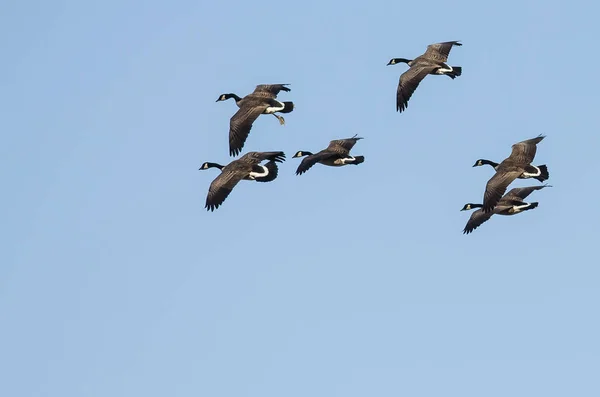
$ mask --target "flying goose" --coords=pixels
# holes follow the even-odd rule
[[[281,162],[285,161],[285,156],[284,152],[278,151],[272,152],[249,152],[238,159],[231,162],[227,166],[222,166],[216,163],[205,162],[199,169],[220,168],[222,173],[214,179],[209,188],[205,208],[208,210],[213,211],[219,207],[225,200],[239,181],[244,180],[255,180],[261,182],[268,182],[274,180],[277,175],[277,167],[276,162]],[[264,160],[271,160],[265,165],[259,164]]]
[[[463,234],[469,234],[482,224],[491,218],[493,214],[504,215],[513,215],[536,208],[538,206],[538,202],[527,203],[523,201],[526,197],[534,191],[542,189],[546,187],[552,187],[546,184],[544,185],[519,188],[514,188],[501,198],[492,211],[486,213],[479,209],[472,214],[463,231]],[[484,205],[468,203],[460,211],[470,210],[476,208],[482,208]]]
[[[536,179],[541,182],[543,182],[549,179],[549,173],[546,165],[535,166],[542,172],[539,176],[533,176],[522,174],[516,178],[520,179],[527,179],[532,178]],[[495,162],[489,160],[483,159],[478,159],[472,167],[476,167],[486,165],[490,165],[497,171],[499,164]]]
[[[410,68],[400,76],[397,92],[397,111],[401,112],[406,109],[410,98],[420,83],[428,74],[437,75],[446,75],[454,79],[462,74],[462,67],[452,67],[446,64],[450,52],[453,46],[463,46],[457,41],[450,41],[441,43],[429,44],[424,54],[419,56],[413,60],[402,58],[392,58],[387,65],[394,65],[400,63],[407,63]]]
[[[264,85],[257,85],[254,91],[250,94],[242,98],[233,93],[221,94],[216,102],[224,101],[233,97],[237,105],[240,109],[231,117],[230,122],[229,139],[230,155],[235,156],[240,153],[249,134],[253,123],[261,114],[272,114],[278,119],[281,125],[285,125],[285,119],[274,112],[285,113],[293,112],[294,106],[293,102],[282,102],[275,99],[280,91],[290,92],[290,88],[285,87],[290,84],[278,84]]]
[[[278,174],[278,168],[276,163],[273,159],[262,165],[258,164],[253,166],[253,171],[242,179],[245,180],[250,180],[258,182],[268,182],[272,181],[277,178]],[[204,170],[211,168],[217,168],[222,171],[225,166],[218,163],[209,162],[205,162],[199,169]]]
[[[342,166],[352,164],[358,165],[364,161],[364,156],[351,156],[349,153],[358,140],[364,139],[356,135],[351,138],[335,140],[331,141],[326,149],[322,150],[315,154],[308,151],[299,151],[292,157],[294,158],[306,156],[301,162],[296,172],[296,175],[300,175],[308,171],[311,167],[317,163],[329,166]]]
[[[524,177],[523,179],[542,176],[543,170],[531,164],[535,156],[537,148],[537,144],[546,137],[540,134],[538,137],[523,141],[512,145],[512,151],[510,156],[504,160],[497,166],[495,175],[487,182],[482,208],[483,212],[488,212],[492,211],[501,198],[510,184],[519,177]]]

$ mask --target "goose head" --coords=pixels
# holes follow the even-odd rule
[[[471,210],[475,208],[481,208],[482,206],[482,204],[478,204],[468,203],[464,205],[464,207],[460,210],[462,211]]]
[[[413,60],[411,60],[403,58],[393,58],[388,62],[387,66],[392,65],[394,65],[400,63],[407,63],[407,64]]]
[[[474,167],[486,165],[490,165],[494,167],[495,167],[499,164],[485,159],[478,159],[473,166]]]
[[[199,169],[200,170],[205,170],[211,168],[217,168],[221,170],[224,166],[216,163],[208,162],[204,162]]]
[[[292,158],[296,158],[306,156],[312,155],[312,153],[307,151],[297,151]]]
[[[225,94],[221,94],[217,100],[216,101],[216,102],[223,101],[227,100],[231,98],[235,98],[236,101],[239,101],[241,98],[235,94],[231,93],[227,93]]]

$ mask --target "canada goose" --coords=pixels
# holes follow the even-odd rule
[[[304,173],[317,163],[329,166],[342,166],[352,164],[358,165],[364,161],[364,156],[351,156],[349,153],[358,140],[363,139],[363,138],[355,136],[351,138],[330,141],[326,149],[322,150],[315,154],[308,151],[297,151],[293,158],[308,156],[302,160],[296,172],[296,175],[300,175]]]
[[[278,151],[272,152],[249,152],[238,159],[231,162],[224,167],[216,163],[205,162],[199,169],[220,168],[222,173],[214,179],[209,188],[205,208],[208,210],[213,211],[219,207],[225,200],[239,181],[244,179],[249,180],[255,180],[261,182],[268,182],[274,180],[277,175],[277,167],[276,162],[281,162],[285,161],[285,156],[284,152]],[[262,160],[271,160],[265,165],[259,165]]]
[[[523,141],[512,145],[512,151],[510,156],[504,160],[497,166],[495,175],[487,182],[482,208],[483,212],[487,212],[492,211],[501,198],[510,184],[521,175],[525,178],[542,176],[542,169],[535,166],[531,165],[536,153],[538,143],[546,137],[540,134],[538,137]]]
[[[532,178],[536,179],[541,182],[543,182],[549,179],[549,173],[546,165],[535,166],[542,172],[539,176],[533,176],[522,174],[516,178],[520,179],[527,179]],[[472,167],[476,167],[486,165],[490,165],[497,171],[499,164],[495,162],[489,160],[483,159],[478,159]]]
[[[463,231],[463,234],[469,234],[482,224],[491,218],[493,214],[504,215],[513,215],[536,208],[538,206],[538,202],[527,203],[523,201],[526,197],[534,191],[542,189],[546,187],[552,187],[546,184],[544,185],[519,188],[515,188],[509,191],[506,195],[502,197],[492,211],[486,213],[479,209],[472,214]],[[470,210],[476,208],[482,208],[484,205],[468,203],[460,211]]]
[[[400,76],[397,92],[397,111],[401,112],[406,109],[410,98],[420,83],[428,74],[437,75],[446,75],[454,79],[462,74],[462,67],[452,67],[446,64],[450,52],[453,46],[463,46],[457,41],[451,41],[428,45],[426,52],[413,60],[402,58],[392,58],[387,65],[394,65],[400,63],[407,63],[410,68]]]
[[[220,95],[216,102],[223,101],[234,98],[239,109],[230,119],[229,142],[231,156],[235,156],[240,153],[249,134],[253,123],[261,114],[271,114],[278,118],[281,125],[285,125],[285,119],[274,112],[285,113],[293,112],[294,106],[293,102],[282,102],[275,99],[280,91],[290,92],[290,88],[286,87],[287,84],[280,84],[266,85],[262,85],[257,85],[254,92],[242,98],[232,93]]]
[[[245,180],[252,180],[258,182],[268,182],[272,181],[277,178],[278,174],[278,168],[276,163],[273,159],[262,165],[258,164],[253,166],[253,171],[242,179]],[[217,168],[222,171],[225,166],[220,164],[211,162],[206,162],[198,169],[205,170],[211,168]]]

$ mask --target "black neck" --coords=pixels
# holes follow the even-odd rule
[[[407,64],[413,60],[402,58],[394,58],[387,64],[390,65],[401,63],[407,63]]]
[[[484,164],[490,165],[495,168],[497,165],[498,167],[498,163],[488,160],[481,160],[481,163]]]
[[[205,163],[207,167],[206,168],[202,168],[200,169],[216,168],[220,169],[224,168],[224,166],[217,163],[207,162]]]
[[[222,94],[219,98],[219,100],[227,100],[233,98],[237,102],[241,100],[243,98],[241,98],[237,95],[233,93],[229,93],[225,94]]]

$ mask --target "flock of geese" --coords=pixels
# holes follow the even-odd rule
[[[473,212],[463,231],[464,234],[469,234],[495,214],[502,215],[515,215],[528,210],[534,209],[538,206],[538,202],[528,203],[524,201],[532,192],[550,186],[546,184],[521,188],[514,188],[505,194],[508,187],[515,179],[528,179],[533,178],[544,183],[549,177],[547,165],[532,165],[537,149],[537,144],[543,140],[545,136],[540,136],[517,143],[513,145],[511,154],[499,164],[489,160],[481,159],[476,161],[473,167],[487,165],[492,166],[496,172],[487,182],[482,204],[467,203],[462,210],[480,209]]]
[[[466,203],[462,210],[478,209],[472,213],[462,233],[469,234],[494,215],[514,215],[536,208],[539,203],[523,201],[534,191],[549,187],[547,184],[513,189],[505,194],[508,187],[515,179],[525,179],[534,178],[543,183],[550,177],[546,165],[532,166],[538,145],[545,137],[541,135],[512,145],[512,154],[500,163],[482,159],[477,160],[473,167],[487,165],[494,167],[495,174],[487,183],[482,204]],[[262,114],[270,114],[276,117],[281,125],[285,125],[285,119],[277,113],[291,113],[294,109],[294,103],[290,101],[281,101],[276,98],[282,92],[290,92],[289,84],[262,84],[256,86],[254,91],[242,98],[233,93],[222,94],[218,97],[217,102],[233,98],[239,109],[230,119],[229,138],[229,156],[236,156],[240,154],[249,135],[255,120]],[[210,184],[205,206],[206,210],[213,211],[221,206],[234,188],[242,179],[259,182],[270,182],[278,177],[278,163],[285,161],[285,154],[281,151],[270,152],[249,152],[226,165],[210,162],[206,162],[201,165],[200,170],[218,168],[221,172]],[[392,58],[387,65],[406,63],[410,68],[400,76],[396,98],[396,110],[401,113],[407,109],[409,100],[422,80],[428,75],[445,75],[453,79],[462,75],[462,67],[446,64],[451,48],[463,45],[456,40],[429,45],[423,54],[414,59]],[[317,163],[335,167],[360,164],[364,162],[364,156],[354,156],[349,153],[361,137],[356,136],[349,138],[332,140],[326,148],[315,153],[307,151],[297,151],[293,158],[303,157],[296,171],[296,175],[302,175]]]

